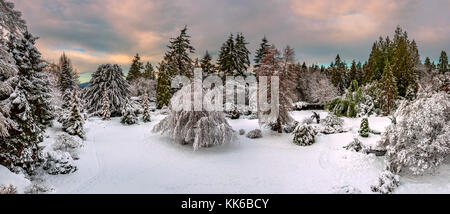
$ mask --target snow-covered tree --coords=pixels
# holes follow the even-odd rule
[[[111,116],[120,116],[126,100],[129,95],[129,83],[125,80],[121,69],[119,65],[104,64],[99,66],[97,70],[92,74],[92,78],[89,83],[89,87],[85,90],[84,98],[86,101],[87,109],[89,113],[100,114],[102,107],[102,99],[105,91],[107,92],[108,98],[110,102],[110,107],[109,107]]]
[[[102,120],[109,120],[111,116],[110,109],[110,103],[108,94],[106,88],[103,93],[102,100],[102,107],[101,112]]]
[[[319,70],[309,69],[306,71],[298,74],[296,94],[297,94],[297,100],[312,103],[324,104],[328,103],[340,95],[338,88],[334,86],[330,79],[326,74],[326,73]]]
[[[141,60],[141,58],[138,53],[137,53],[133,59],[128,74],[126,78],[126,80],[130,82],[142,76],[141,70],[144,68],[143,63],[139,60]]]
[[[60,71],[59,72],[60,75],[58,79],[58,84],[60,91],[64,93],[68,90],[72,90],[73,88],[77,86],[78,80],[78,76],[74,69],[70,60],[66,55],[64,52],[60,57],[58,66]]]
[[[365,117],[361,120],[361,123],[359,131],[359,135],[362,137],[368,137],[369,135],[369,124],[368,119],[369,118]]]
[[[216,73],[216,66],[211,62],[212,60],[212,58],[208,51],[206,51],[204,56],[203,57],[200,62],[200,67],[201,67],[203,72],[208,74],[212,74]]]
[[[250,52],[245,45],[249,44],[245,41],[245,38],[242,33],[238,33],[236,37],[235,44],[235,50],[234,48],[236,59],[236,70],[237,74],[243,76],[244,74],[250,66],[250,62],[249,57]]]
[[[0,0],[0,26],[1,26],[3,30],[5,30],[10,33],[15,35],[19,35],[26,31],[27,27],[25,22],[22,18],[22,14],[21,12],[14,9],[14,3],[4,0]]]
[[[384,194],[389,194],[393,192],[400,184],[400,177],[396,174],[395,174],[388,170],[384,170],[378,179],[376,184],[371,186],[371,190],[374,192],[378,192]]]
[[[282,126],[290,124],[294,121],[289,112],[293,109],[293,101],[295,97],[294,91],[296,87],[295,78],[296,80],[296,73],[294,63],[294,51],[288,45],[283,51],[282,56],[273,44],[271,47],[267,49],[267,53],[259,67],[255,72],[257,77],[264,76],[279,76],[279,112],[277,118],[265,118],[270,113],[259,111],[259,118],[261,124],[270,126],[274,130],[278,131],[280,134],[282,131]],[[268,77],[268,86],[265,88],[258,88],[258,93],[262,93],[262,90],[267,90],[268,100],[271,100],[271,79]]]
[[[202,147],[207,147],[229,143],[233,140],[236,134],[225,118],[223,112],[202,110],[202,111],[185,110],[185,109],[177,111],[171,104],[170,109],[170,114],[156,125],[153,130],[155,132],[165,134],[182,144],[192,143],[194,150],[196,150]],[[172,100],[181,100],[187,93],[185,87],[174,94]]]
[[[149,99],[147,94],[145,94],[143,98],[143,102],[142,106],[143,110],[143,114],[142,118],[143,122],[149,122],[151,121],[150,112],[149,103]]]
[[[63,130],[67,132],[68,134],[72,135],[76,135],[83,139],[84,139],[85,134],[83,124],[84,126],[84,117],[83,119],[81,108],[82,108],[80,99],[78,97],[76,88],[74,89],[73,90],[72,101],[72,105],[70,109],[70,113],[68,117],[64,120],[63,125]]]
[[[307,146],[312,145],[315,141],[316,132],[313,126],[302,124],[297,126],[293,133],[294,137],[293,139],[293,143],[300,146]]]
[[[325,119],[321,120],[321,124],[324,126],[320,131],[321,133],[328,134],[342,133],[343,131],[343,127],[344,121],[340,118],[335,115],[330,113]]]
[[[53,118],[53,107],[50,102],[51,94],[50,85],[46,75],[43,73],[41,55],[34,45],[36,38],[26,31],[23,36],[10,35],[8,42],[9,51],[16,63],[18,71],[15,82],[15,88],[9,99],[11,103],[10,110],[10,117],[17,125],[9,130],[9,137],[2,139],[2,143],[0,146],[0,164],[13,168],[16,166],[23,168],[26,172],[32,174],[41,159],[41,150],[38,145],[43,139],[43,133]]]
[[[167,71],[170,78],[172,78],[177,75],[181,75],[189,77],[192,77],[194,68],[193,60],[189,56],[189,54],[194,53],[195,49],[190,43],[190,37],[187,33],[187,26],[185,26],[180,32],[179,36],[170,39],[170,44],[167,46],[168,50],[165,54],[164,59],[167,63]]]
[[[135,109],[133,107],[130,99],[127,99],[126,103],[122,111],[122,114],[121,123],[128,125],[132,125],[137,123],[137,117],[135,113]]]
[[[230,34],[229,38],[227,40],[222,46],[219,52],[219,55],[217,61],[219,72],[223,72],[224,76],[230,76],[234,75],[236,71],[235,58],[235,50],[234,52],[235,47],[234,38],[233,34]]]
[[[262,61],[262,60],[265,56],[267,53],[267,48],[271,47],[270,46],[266,37],[264,36],[260,45],[260,48],[256,51],[254,60],[255,64],[255,68],[259,67],[259,65]]]
[[[15,62],[10,53],[8,53],[8,48],[6,45],[6,40],[4,40],[2,35],[0,35],[0,138],[9,136],[8,129],[12,128],[15,124],[13,120],[11,120],[9,115],[10,109],[10,105],[9,96],[13,93],[14,89],[13,83],[14,81],[14,77],[17,73],[17,68]]]
[[[157,100],[157,108],[160,109],[164,107],[169,105],[171,94],[171,82],[170,77],[167,72],[167,65],[163,60],[159,65],[159,71],[158,75],[156,92]]]
[[[398,108],[394,115],[395,120],[392,125],[388,126],[378,145],[387,149],[386,158],[388,169],[395,173],[406,172],[411,172],[414,174],[420,174],[434,169],[440,165],[450,154],[450,124],[447,122],[450,121],[450,95],[444,92],[437,93],[419,93],[418,98],[413,101],[404,101]]]

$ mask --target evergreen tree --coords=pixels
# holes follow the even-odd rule
[[[392,68],[389,62],[390,61],[387,61],[381,81],[381,90],[382,88],[381,99],[382,107],[384,110],[386,115],[390,114],[391,110],[395,103],[395,100],[397,96],[397,90],[396,79],[394,75],[393,76]]]
[[[432,70],[432,66],[431,61],[429,57],[426,57],[424,64],[427,70],[427,71],[431,71]]]
[[[150,112],[149,103],[149,99],[147,94],[145,94],[143,98],[143,102],[142,106],[143,110],[143,116],[142,118],[143,122],[151,122]]]
[[[169,50],[165,55],[164,59],[167,63],[167,73],[171,79],[172,78],[177,75],[183,75],[189,77],[189,78],[193,76],[193,65],[194,67],[193,61],[189,56],[189,54],[194,53],[195,49],[190,43],[190,37],[187,33],[187,25],[181,31],[179,36],[175,38],[170,39],[170,44],[167,46]]]
[[[59,74],[58,83],[59,88],[62,93],[66,93],[64,92],[69,89],[71,90],[75,87],[77,86],[78,80],[78,76],[76,72],[74,70],[72,64],[70,60],[66,55],[64,52],[60,57],[58,66],[59,70]]]
[[[440,72],[440,73],[444,73],[448,71],[449,71],[449,64],[447,55],[445,51],[441,51],[440,57],[439,60],[438,68]]]
[[[123,109],[122,110],[122,114],[121,123],[124,124],[128,125],[132,125],[137,123],[137,115],[136,117],[135,111],[130,100],[128,99],[126,99],[126,103]]]
[[[350,70],[349,77],[351,81],[356,80],[357,80],[357,69],[355,60],[353,60],[351,66]]]
[[[360,128],[359,131],[359,135],[362,137],[368,137],[369,135],[369,125],[368,118],[366,117],[364,117],[361,122]]]
[[[69,117],[63,122],[63,130],[67,132],[69,134],[78,136],[83,139],[85,135],[83,126],[84,122],[81,109],[82,109],[81,102],[79,98],[78,97],[76,88],[73,89],[72,101],[72,105]]]
[[[234,48],[235,53],[234,55],[236,59],[235,60],[236,69],[237,75],[243,76],[244,74],[250,66],[250,62],[249,57],[250,52],[245,45],[249,44],[245,41],[245,38],[242,33],[238,33],[236,37],[235,46],[235,50]]]
[[[11,104],[9,113],[10,119],[14,121],[15,125],[8,130],[9,137],[5,138],[1,138],[0,151],[0,164],[8,167],[16,170],[18,166],[31,175],[42,160],[41,149],[38,145],[43,139],[43,134],[47,125],[49,125],[54,116],[53,113],[53,107],[50,102],[51,94],[50,85],[46,75],[44,75],[41,55],[34,45],[37,38],[32,36],[29,32],[25,32],[23,36],[18,36],[11,34],[7,45],[10,53],[16,63],[18,71],[16,78],[14,93],[12,93],[9,99]]]
[[[92,75],[89,85],[85,92],[84,97],[87,103],[87,108],[90,113],[99,114],[102,108],[102,99],[105,91],[107,92],[110,103],[110,110],[111,116],[121,116],[121,110],[125,104],[126,99],[129,94],[129,83],[125,80],[121,69],[119,65],[104,64],[99,66],[97,70]]]
[[[110,103],[108,93],[106,89],[103,92],[102,101],[102,105],[101,114],[102,120],[109,120],[111,115],[110,112]]]
[[[147,62],[144,68],[144,72],[142,73],[142,77],[144,77],[146,79],[154,80],[156,79],[156,75],[153,67],[151,63],[149,62]]]
[[[224,76],[230,76],[235,74],[236,67],[235,60],[235,51],[235,47],[233,34],[230,34],[229,38],[228,39],[222,46],[219,52],[218,60],[217,63],[219,71],[219,72],[223,72]]]
[[[208,51],[206,51],[204,56],[201,60],[200,62],[200,66],[202,69],[202,71],[208,74],[212,74],[216,73],[216,66],[211,63],[212,59],[212,58]]]
[[[397,85],[398,95],[404,97],[406,94],[408,87],[415,84],[414,70],[413,69],[415,63],[414,62],[413,56],[409,48],[409,42],[408,38],[407,33],[402,30],[402,29],[398,27],[396,33],[394,43],[394,56],[392,64],[392,71],[397,81]]]
[[[256,51],[254,60],[255,64],[255,68],[257,68],[262,61],[262,60],[265,56],[267,53],[267,48],[271,47],[270,46],[268,43],[268,41],[265,36],[264,36],[260,45],[260,48]]]
[[[165,62],[163,62],[165,61],[161,62],[159,66],[159,70],[157,82],[157,87],[156,91],[157,95],[157,108],[160,109],[164,107],[169,105],[171,93],[171,89],[170,78],[168,74],[167,73],[167,66]]]
[[[141,60],[141,58],[138,53],[133,57],[132,63],[126,79],[126,80],[130,82],[138,78],[142,75],[141,70],[141,69],[145,68],[143,67],[143,63],[139,60]]]

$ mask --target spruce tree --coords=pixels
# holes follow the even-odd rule
[[[110,104],[109,98],[106,88],[103,93],[102,100],[102,105],[101,114],[102,120],[109,120],[111,115],[110,112],[110,108],[109,110]]]
[[[236,67],[235,69],[237,73],[236,75],[243,76],[244,74],[250,66],[250,62],[249,57],[250,52],[245,45],[249,44],[245,41],[245,38],[242,33],[238,33],[236,37],[234,53],[235,59],[233,60],[237,61],[235,63]]]
[[[69,134],[78,136],[83,139],[85,135],[83,126],[84,124],[84,120],[82,114],[82,110],[81,102],[77,94],[77,89],[75,88],[73,89],[72,100],[72,106],[71,108],[69,117],[63,122],[63,130]]]
[[[167,73],[167,66],[165,62],[163,62],[165,61],[161,62],[159,66],[159,70],[157,82],[157,87],[156,91],[157,95],[157,108],[160,109],[164,107],[169,105],[171,93],[171,87],[170,78],[168,74]]]
[[[222,46],[219,52],[219,54],[217,62],[218,67],[220,72],[223,72],[224,76],[231,76],[235,74],[236,65],[235,64],[236,61],[234,60],[235,56],[235,47],[233,34],[230,34],[229,38],[227,40]]]
[[[151,122],[150,111],[149,105],[149,101],[147,93],[143,96],[143,102],[142,106],[143,110],[143,116],[142,118],[143,122]]]
[[[99,66],[97,70],[92,75],[89,85],[85,92],[84,97],[86,101],[87,108],[89,112],[99,115],[102,108],[102,102],[103,94],[106,89],[110,102],[110,110],[111,116],[121,116],[121,109],[124,107],[126,98],[129,96],[129,83],[125,80],[121,69],[119,65],[104,64]]]
[[[137,79],[137,78],[141,77],[141,69],[143,69],[143,63],[139,60],[141,60],[141,58],[138,53],[133,57],[132,63],[127,76],[126,80],[130,82]]]
[[[368,119],[369,118],[365,117],[361,120],[361,123],[359,131],[359,135],[362,137],[368,137],[369,135],[369,124]]]
[[[439,60],[438,68],[440,72],[440,73],[444,73],[448,71],[449,71],[449,64],[447,55],[445,51],[441,51],[440,57]]]
[[[355,60],[353,60],[351,66],[349,75],[349,79],[352,80],[350,81],[357,80],[357,69]]]
[[[431,61],[429,57],[426,57],[424,64],[427,70],[427,71],[431,71],[432,70],[432,66]]]
[[[127,99],[126,103],[123,109],[122,110],[122,114],[121,123],[127,125],[132,125],[137,123],[137,117],[135,113],[135,109],[133,108],[132,103],[130,99]]]
[[[396,79],[394,75],[393,76],[392,68],[389,61],[388,61],[384,64],[386,64],[381,81],[381,88],[382,90],[381,95],[381,99],[382,107],[386,115],[390,114],[391,110],[395,103],[395,99],[397,98],[397,90]]]
[[[256,51],[254,60],[255,64],[255,68],[259,67],[259,65],[262,61],[262,60],[265,56],[267,53],[267,48],[271,47],[270,46],[266,37],[264,36],[260,45],[260,48]]]
[[[151,63],[149,62],[147,62],[144,68],[144,72],[142,73],[142,77],[144,77],[146,79],[155,80],[156,78],[155,72],[153,67]]]
[[[181,75],[189,77],[189,78],[193,76],[193,65],[194,67],[193,60],[188,55],[194,53],[195,49],[190,43],[190,37],[187,33],[187,26],[185,26],[180,32],[179,36],[175,38],[170,38],[170,44],[166,47],[168,47],[168,51],[165,55],[164,59],[167,63],[167,73],[171,79],[172,78],[177,75]]]
[[[78,81],[78,76],[74,69],[70,60],[66,55],[64,52],[60,57],[58,66],[60,74],[60,75],[58,79],[58,85],[61,92],[64,93],[69,89],[71,90],[77,85]]]
[[[46,75],[44,76],[41,55],[34,45],[37,38],[32,36],[29,32],[25,32],[23,36],[10,35],[8,43],[8,47],[9,51],[17,65],[18,72],[16,78],[14,93],[9,97],[11,105],[9,113],[10,119],[14,121],[15,125],[9,131],[9,137],[2,139],[2,143],[0,146],[0,164],[15,169],[19,167],[25,170],[28,174],[32,174],[41,161],[41,149],[38,145],[43,139],[43,134],[46,128],[54,117],[53,112],[53,107],[50,102],[51,94],[50,85]]]
[[[200,67],[201,67],[203,72],[208,74],[212,74],[216,73],[216,66],[211,62],[212,60],[212,58],[208,51],[206,51],[204,56],[201,60],[200,63]]]

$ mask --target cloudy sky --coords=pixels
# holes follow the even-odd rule
[[[162,58],[169,38],[176,36],[183,26],[187,24],[196,52],[194,58],[202,55],[207,50],[216,57],[217,51],[230,33],[243,32],[249,43],[249,51],[255,51],[264,35],[273,43],[279,47],[289,45],[295,48],[297,60],[309,63],[329,64],[338,52],[347,61],[354,59],[363,61],[367,60],[372,43],[380,36],[392,35],[397,25],[401,25],[418,44],[422,59],[426,56],[437,59],[441,50],[450,51],[450,0],[433,0],[427,1],[415,0],[236,0],[49,0],[14,0],[17,9],[23,12],[31,32],[40,37],[38,47],[46,60],[55,61],[64,50],[71,58],[75,66],[81,74],[82,82],[86,81],[100,63],[117,63],[127,70],[134,54],[140,53],[145,61],[156,63]]]

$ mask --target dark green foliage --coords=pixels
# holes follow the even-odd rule
[[[398,94],[397,89],[397,82],[395,77],[392,71],[392,68],[389,61],[388,61],[384,64],[386,64],[380,84],[381,92],[380,101],[385,114],[388,115],[391,111],[395,104],[395,98],[396,100]]]
[[[444,73],[448,71],[449,69],[449,64],[447,55],[445,51],[442,51],[440,55],[439,61],[438,68],[441,73]]]
[[[159,66],[159,71],[158,75],[156,92],[157,94],[157,108],[160,109],[164,107],[169,105],[171,94],[171,89],[170,78],[166,71],[167,67],[166,63],[165,62],[161,62]]]
[[[363,118],[361,121],[361,123],[359,131],[359,135],[362,137],[368,137],[369,135],[369,125],[368,118]]]
[[[146,78],[144,79],[148,79],[155,80],[156,78],[156,76],[155,71],[151,63],[149,62],[147,62],[144,68],[144,72],[142,73],[142,77]]]
[[[187,33],[187,26],[185,26],[180,32],[179,36],[170,39],[170,44],[167,46],[168,50],[165,55],[164,59],[167,65],[166,72],[170,79],[169,80],[177,75],[181,75],[189,77],[189,78],[193,76],[193,72],[194,66],[193,60],[189,56],[189,54],[194,53],[195,49],[190,43],[190,37]]]
[[[78,76],[76,72],[74,70],[70,60],[67,56],[63,53],[60,58],[58,66],[60,71],[60,75],[58,80],[58,84],[60,91],[64,93],[67,89],[72,90],[76,85],[77,87],[78,80]]]
[[[211,62],[212,60],[212,58],[208,51],[206,51],[204,56],[201,60],[200,62],[200,66],[202,69],[202,71],[208,74],[212,74],[216,73],[216,66]]]
[[[267,48],[271,47],[270,46],[268,42],[268,41],[265,36],[264,36],[260,45],[260,48],[256,51],[254,60],[255,64],[255,67],[258,67],[260,63],[261,63],[263,58],[264,58],[267,53]]]
[[[132,81],[142,76],[141,69],[143,69],[143,63],[139,60],[141,60],[141,57],[137,53],[133,59],[131,66],[126,79],[128,81]]]
[[[247,70],[250,65],[249,56],[250,52],[248,50],[246,46],[248,44],[245,39],[242,33],[238,33],[235,40],[231,33],[227,41],[223,44],[219,53],[219,57],[217,62],[220,72],[222,72],[227,76],[232,76],[230,75],[238,76],[238,75],[242,76]]]

